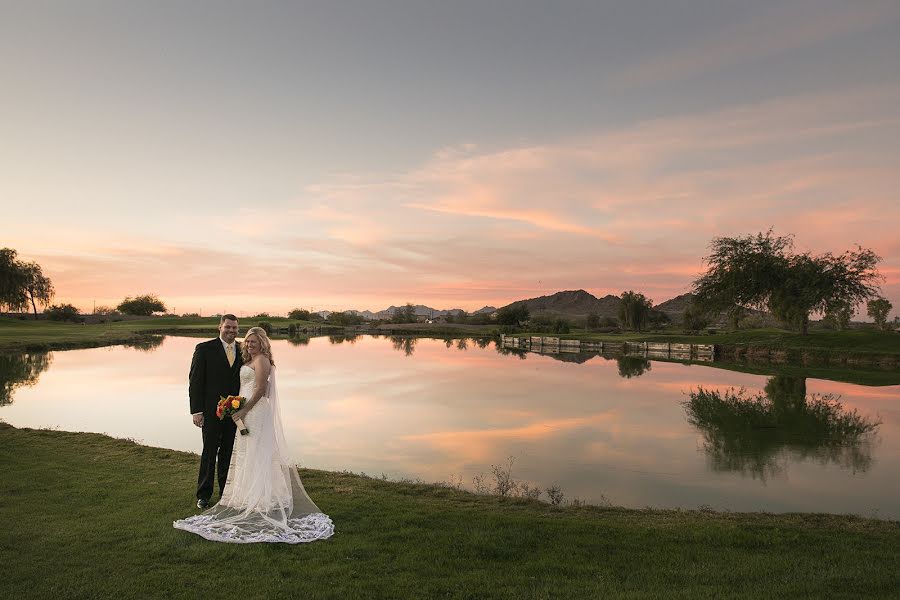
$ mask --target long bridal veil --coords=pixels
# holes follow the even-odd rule
[[[300,543],[324,539],[333,535],[334,527],[330,518],[321,512],[306,492],[295,467],[290,464],[283,428],[276,381],[276,370],[273,365],[269,378],[267,393],[248,414],[245,422],[251,434],[237,437],[230,466],[229,474],[220,502],[202,514],[174,522],[174,526],[215,541],[238,543],[267,542]]]

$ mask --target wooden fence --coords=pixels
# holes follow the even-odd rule
[[[560,339],[559,337],[521,337],[501,335],[501,346],[508,348],[524,349],[542,353],[581,352],[614,353],[640,357],[698,361],[707,362],[714,360],[716,353],[715,344],[688,344],[680,343],[587,341]]]

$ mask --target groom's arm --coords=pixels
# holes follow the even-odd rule
[[[204,397],[206,377],[206,364],[202,344],[198,344],[195,349],[193,356],[189,374],[189,392],[190,410],[196,421],[196,415],[202,415],[204,408]]]

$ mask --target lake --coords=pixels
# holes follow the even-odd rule
[[[849,513],[900,520],[900,386],[869,387],[801,377],[751,375],[706,366],[597,356],[525,354],[498,349],[494,342],[360,336],[352,339],[319,337],[302,344],[273,341],[286,434],[295,462],[309,468],[361,472],[386,477],[458,482],[470,490],[480,474],[490,483],[492,466],[511,466],[514,479],[543,488],[558,486],[568,499],[633,507],[674,507],[745,511]],[[0,419],[19,427],[47,427],[133,438],[148,445],[200,452],[200,433],[190,422],[187,395],[187,374],[196,338],[169,337],[137,347],[120,346],[26,355],[0,355]],[[692,397],[688,393],[701,388],[719,393]],[[741,397],[727,396],[729,388],[745,388]],[[821,395],[839,395],[839,406]]]

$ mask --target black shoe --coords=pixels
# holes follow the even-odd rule
[[[199,498],[196,505],[198,509],[206,509],[209,505],[209,500],[203,498]]]

